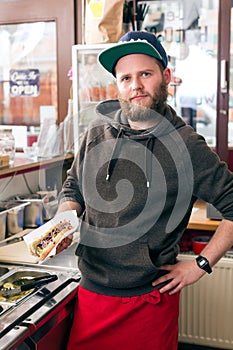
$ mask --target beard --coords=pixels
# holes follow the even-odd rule
[[[150,105],[146,106],[140,104],[132,103],[125,99],[119,94],[118,93],[118,97],[122,110],[123,113],[126,118],[132,121],[149,121],[155,119],[158,114],[156,113],[162,114],[164,110],[168,95],[167,86],[167,85],[164,79],[163,79],[157,91],[155,92],[153,96],[147,93],[146,92],[147,96],[150,96],[152,101]]]

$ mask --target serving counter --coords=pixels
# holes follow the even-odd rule
[[[180,246],[180,251],[181,253],[185,252],[186,253],[190,252],[193,253],[192,250],[193,249],[192,244],[192,239],[196,236],[210,236],[215,232],[221,221],[219,220],[213,220],[208,218],[207,216],[206,203],[202,201],[198,200],[195,204],[193,208],[192,212],[187,228],[184,233],[181,239],[179,244]]]
[[[51,350],[62,350],[66,348],[66,344],[71,326],[72,319],[72,315],[76,299],[76,292],[80,277],[80,273],[77,267],[77,259],[75,252],[78,236],[76,235],[73,243],[70,247],[54,257],[47,260],[41,264],[36,263],[33,259],[30,259],[30,255],[25,248],[24,242],[20,242],[11,245],[18,249],[11,250],[9,256],[0,250],[1,267],[9,270],[0,279],[0,283],[9,275],[13,272],[15,273],[19,272],[29,276],[36,272],[42,274],[57,274],[58,280],[47,285],[28,294],[22,302],[20,301],[12,304],[6,303],[0,301],[0,316],[1,320],[0,333],[0,346],[1,350],[33,349],[43,350],[48,348]]]
[[[77,257],[75,253],[79,238],[78,232],[74,236],[74,242],[70,247],[54,257],[48,259],[39,265],[33,260],[26,247],[23,241],[6,247],[0,247],[0,264],[13,268],[38,270],[57,274],[59,279],[58,282],[53,282],[47,287],[43,289],[43,296],[40,291],[35,293],[25,302],[16,306],[10,314],[2,314],[1,319],[1,325],[7,327],[0,330],[0,345],[1,349],[12,350],[20,349],[22,344],[29,346],[24,349],[37,349],[42,350],[46,348],[50,348],[50,350],[61,350],[65,348],[65,344],[70,329],[73,310],[76,298],[76,292],[80,275],[77,265]],[[206,217],[206,210],[205,203],[197,202],[193,210],[187,231],[214,231],[220,223],[216,220],[211,220]],[[190,256],[186,253],[179,257],[184,260],[189,258],[193,260],[192,251]],[[180,339],[185,342],[190,342],[181,331]],[[180,323],[182,331],[184,320],[181,315]],[[183,293],[182,300],[183,304],[188,305]],[[192,315],[186,314],[185,319],[192,317]],[[15,235],[21,235],[27,233],[25,229],[25,231]],[[12,313],[15,321],[11,323]],[[189,323],[193,322],[190,318]],[[181,311],[182,316],[184,311]]]
[[[194,206],[189,222],[187,229],[193,230],[210,231],[215,231],[221,221],[219,220],[214,220],[207,218],[206,209],[206,203],[201,201],[197,201]]]

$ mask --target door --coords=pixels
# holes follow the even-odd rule
[[[40,106],[50,106],[56,115],[58,123],[63,120],[67,112],[67,101],[69,97],[71,83],[67,75],[71,65],[71,48],[75,41],[75,8],[73,0],[50,0],[32,1],[24,0],[0,1],[0,42],[4,52],[1,49],[0,68],[0,124],[25,125],[39,125],[40,121]]]

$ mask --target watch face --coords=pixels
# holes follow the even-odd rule
[[[207,259],[201,256],[198,256],[196,259],[197,263],[200,268],[204,270],[208,273],[211,273],[212,271],[212,270]]]
[[[202,258],[197,262],[199,262],[199,266],[202,268],[206,265],[208,264],[206,260],[203,258]]]

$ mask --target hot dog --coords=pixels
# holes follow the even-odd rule
[[[37,238],[30,244],[29,248],[33,256],[39,257],[40,260],[44,260],[48,255],[57,243],[58,243],[65,233],[73,228],[72,224],[68,221],[67,220],[63,220],[53,226],[38,238]]]

